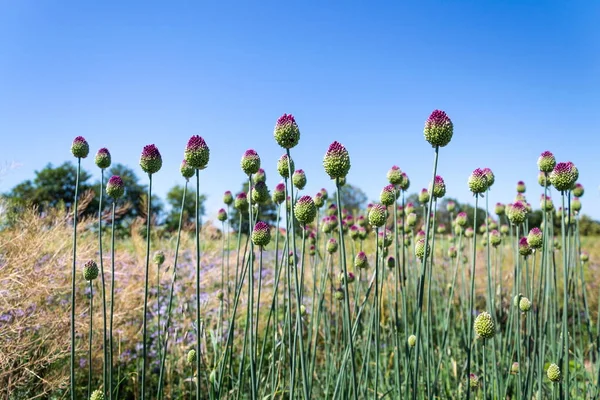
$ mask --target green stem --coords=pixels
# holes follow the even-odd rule
[[[143,340],[142,363],[141,389],[142,399],[146,399],[146,387],[145,382],[147,358],[146,360],[147,350],[147,345],[146,341],[147,337],[147,314],[148,292],[148,281],[150,257],[150,241],[151,207],[152,174],[148,174],[149,178],[149,183],[147,201],[147,214],[146,247],[145,281],[143,317]]]
[[[568,311],[568,257],[565,224],[565,218],[562,216],[561,221],[562,249],[563,255],[563,301],[562,328],[562,337],[563,341],[562,350],[562,360],[561,358],[562,371],[564,375],[564,396],[565,400],[569,400],[569,351],[568,328],[567,309]],[[562,190],[561,195],[563,212],[565,212],[565,194]]]
[[[476,233],[477,227],[477,211],[479,195],[476,192],[475,197],[474,220],[474,231],[472,245],[471,282],[469,302],[468,315],[467,356],[467,379],[470,375],[471,371],[471,354],[473,338],[473,316],[474,296],[476,261],[476,247],[477,237]],[[467,385],[467,400],[470,400],[471,390],[470,385]]]
[[[88,386],[87,391],[88,399],[90,398],[91,392],[92,368],[92,353],[93,331],[93,287],[92,280],[89,281],[90,293],[90,312],[89,335],[88,358]]]
[[[114,307],[115,267],[115,218],[116,198],[112,203],[111,220],[111,285],[110,312],[109,343],[109,373],[108,377],[109,381],[109,396],[112,397],[113,389],[113,373],[112,369],[113,365],[113,327]]]
[[[200,198],[199,175],[200,170],[196,169],[196,194],[195,217],[196,266],[196,344],[196,372],[197,376],[196,381],[196,400],[200,400],[201,396],[200,386],[201,376],[200,370],[201,362],[201,335],[200,312],[200,234]]]
[[[109,369],[109,364],[107,342],[107,321],[106,298],[106,292],[104,268],[103,262],[102,221],[103,197],[103,193],[104,169],[101,169],[100,193],[99,202],[98,221],[99,257],[102,291],[103,315],[103,339],[102,343],[103,353],[103,393],[107,395],[107,389],[108,381],[107,377]],[[112,391],[108,391],[108,398],[111,399]]]
[[[75,392],[75,292],[76,288],[75,284],[76,276],[76,260],[77,226],[77,214],[79,181],[81,168],[81,158],[78,158],[76,181],[75,190],[73,210],[73,252],[72,275],[71,310],[71,337],[70,339],[71,343],[70,374],[70,382],[71,400],[75,400],[76,395]]]

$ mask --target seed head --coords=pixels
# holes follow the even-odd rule
[[[226,221],[228,216],[226,210],[222,208],[218,211],[217,215],[217,219],[222,222]]]
[[[260,181],[255,184],[252,190],[252,200],[254,204],[264,204],[270,200],[270,194],[266,185],[264,181]]]
[[[294,171],[292,178],[292,182],[295,187],[300,190],[302,190],[305,186],[307,182],[306,176],[304,171],[301,169]]]
[[[210,155],[210,151],[206,143],[203,138],[197,135],[194,135],[189,139],[186,147],[184,153],[184,158],[187,162],[190,167],[199,170],[205,169],[209,161]]]
[[[423,188],[419,194],[418,197],[419,202],[422,204],[426,204],[428,203],[430,198],[430,194],[428,190],[424,188]]]
[[[165,261],[165,255],[163,251],[156,251],[153,256],[153,262],[159,266],[161,266]]]
[[[487,177],[485,173],[482,169],[478,168],[473,171],[468,180],[469,188],[473,194],[480,194],[485,192],[488,188]]]
[[[89,152],[89,145],[85,138],[81,136],[77,136],[73,141],[71,148],[71,151],[73,155],[77,158],[85,158],[88,156]]]
[[[573,196],[581,198],[584,194],[584,188],[582,184],[578,183],[576,183],[574,187],[571,189],[572,191]]]
[[[409,347],[414,348],[416,345],[417,338],[416,335],[413,334],[408,337],[407,342],[409,346]]]
[[[438,146],[443,147],[449,143],[453,134],[453,126],[452,122],[445,112],[440,110],[434,110],[425,123],[424,134],[426,140],[434,147]]]
[[[90,400],[104,400],[105,398],[104,394],[102,390],[98,389],[93,392],[92,393],[90,396]]]
[[[189,166],[189,165],[185,159],[181,162],[180,171],[183,177],[187,180],[192,177],[195,173],[195,169]]]
[[[330,254],[337,252],[338,248],[338,243],[336,239],[334,238],[330,238],[327,243],[326,248],[327,252]]]
[[[396,200],[396,190],[395,185],[391,184],[384,187],[380,195],[380,200],[383,205],[388,206],[393,205]]]
[[[523,297],[520,298],[519,304],[519,308],[521,312],[525,313],[530,311],[532,303],[531,302],[528,298],[523,296]]]
[[[277,120],[274,131],[274,136],[277,143],[283,148],[290,149],[294,147],[298,144],[300,137],[300,132],[297,124],[293,115],[289,114],[284,114]]]
[[[108,196],[115,200],[121,198],[124,194],[125,191],[124,186],[124,182],[120,176],[115,175],[108,179],[106,186],[106,192]]]
[[[533,249],[540,249],[542,246],[543,242],[542,231],[538,228],[536,227],[531,229],[527,237],[527,239],[529,246]]]
[[[258,246],[263,247],[269,244],[271,237],[270,226],[266,223],[262,221],[258,221],[255,225],[252,234],[252,240],[254,245]]]
[[[248,149],[250,150],[246,150],[241,159],[240,165],[243,172],[247,175],[252,175],[258,172],[260,168],[261,162],[260,158],[256,151],[252,149]]]
[[[189,364],[194,364],[196,360],[196,351],[192,349],[192,350],[189,351],[187,355],[187,360]]]
[[[95,261],[91,260],[89,260],[84,264],[84,268],[83,275],[84,273],[84,278],[86,281],[90,281],[96,279],[98,276],[98,267]]]
[[[330,177],[331,179],[342,178],[346,177],[351,166],[348,150],[340,143],[335,140],[329,147],[324,157],[323,164],[325,171]]]
[[[547,374],[547,376],[550,381],[554,383],[559,382],[561,379],[561,372],[560,368],[557,364],[553,363],[548,367]]]
[[[100,148],[96,154],[95,159],[95,163],[99,168],[104,169],[109,168],[111,164],[111,155],[108,149],[106,148]]]
[[[161,169],[162,165],[162,158],[160,153],[157,147],[153,144],[147,145],[143,148],[140,160],[140,165],[143,171],[149,175],[153,174],[157,172]]]
[[[496,247],[500,245],[501,243],[501,235],[499,231],[494,229],[490,233],[490,244],[494,247]]]
[[[362,269],[363,269],[368,267],[368,260],[366,254],[362,251],[360,251],[355,257],[354,264],[355,268]]]
[[[370,225],[374,227],[380,227],[385,225],[387,217],[387,211],[386,207],[380,204],[375,204],[371,209],[368,216]]]
[[[394,165],[387,173],[387,178],[390,184],[395,185],[401,185],[403,181],[402,172],[398,166]]]
[[[556,160],[553,154],[549,151],[544,151],[539,157],[537,163],[540,172],[546,173],[550,173],[554,168],[556,164]]]
[[[453,213],[456,209],[456,203],[453,201],[451,200],[447,202],[446,207],[446,208],[448,212]]]
[[[446,186],[444,181],[442,177],[440,176],[436,176],[433,183],[433,187],[430,186],[430,190],[434,198],[435,199],[439,199],[445,196],[446,190]]]
[[[516,188],[517,192],[523,194],[521,193],[525,193],[526,189],[526,186],[524,182],[522,181],[518,181]]]
[[[506,214],[508,218],[512,224],[516,225],[520,224],[524,222],[527,216],[527,210],[525,206],[521,201],[517,201],[516,203],[510,204],[506,207]]]
[[[556,165],[550,174],[550,181],[555,188],[560,191],[563,192],[571,189],[576,182],[579,176],[578,170],[572,162],[561,162]]]
[[[425,255],[425,247],[426,243],[425,238],[421,238],[416,241],[415,246],[415,253],[416,257],[420,260],[422,260]],[[428,242],[427,245],[427,254],[430,255],[430,247]]]
[[[519,240],[518,249],[519,247],[519,252],[522,256],[526,257],[532,253],[532,250],[528,242],[527,237],[523,237]]]
[[[474,330],[477,336],[482,339],[488,339],[492,338],[495,334],[495,325],[492,316],[487,312],[483,312],[476,317],[474,324]]]
[[[517,362],[513,362],[510,373],[513,375],[514,375],[518,374],[520,369],[519,367],[519,363]]]
[[[242,192],[237,194],[235,199],[234,202],[234,208],[243,213],[247,212],[249,207],[249,203],[248,202],[246,193]]]
[[[587,252],[583,251],[582,251],[580,255],[580,261],[583,263],[587,263],[589,260],[589,254]]]
[[[299,198],[296,203],[294,207],[294,214],[296,218],[302,225],[306,225],[311,223],[316,217],[317,213],[317,209],[314,202],[310,196],[306,195]]]

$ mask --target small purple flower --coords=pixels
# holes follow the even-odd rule
[[[478,168],[473,171],[468,180],[468,184],[469,188],[473,194],[477,195],[483,193],[487,190],[488,186],[486,173],[482,169]]]
[[[340,143],[335,140],[329,147],[323,159],[323,164],[325,171],[330,177],[331,179],[344,178],[348,173],[351,166],[348,150]]]
[[[124,194],[125,189],[124,188],[124,183],[121,177],[117,175],[113,175],[108,181],[106,187],[106,191],[107,195],[115,200],[121,198]]]
[[[453,126],[452,122],[445,112],[440,110],[434,110],[426,121],[425,123],[424,134],[426,140],[434,147],[444,147],[451,141],[453,134]]]
[[[527,237],[523,237],[519,240],[518,249],[519,247],[519,252],[521,255],[526,257],[531,254],[532,250],[528,242],[528,241]]]
[[[549,151],[544,151],[540,156],[538,159],[537,163],[539,170],[543,173],[551,173],[554,168],[556,164],[556,160],[553,154]]]
[[[280,184],[277,184],[272,194],[272,201],[277,204],[282,204],[285,200],[285,191],[286,189],[284,184],[282,183],[278,183]]]
[[[263,247],[267,245],[271,239],[270,226],[266,223],[262,221],[258,221],[255,225],[252,234],[252,239],[253,243],[257,246]]]
[[[189,165],[185,159],[183,159],[180,168],[180,172],[185,179],[188,180],[195,174],[195,169],[189,166]]]
[[[232,192],[230,191],[225,191],[223,196],[223,200],[224,204],[228,205],[228,206],[232,204],[234,200],[233,197]]]
[[[293,173],[292,180],[293,185],[298,189],[301,190],[304,188],[307,182],[306,176],[305,172],[301,169],[298,169]]]
[[[111,155],[108,149],[106,148],[102,148],[100,149],[99,149],[95,157],[95,163],[99,168],[104,169],[109,168],[111,164]]]
[[[221,208],[218,212],[217,215],[217,219],[222,222],[226,221],[227,219],[227,213],[225,209]]]
[[[209,161],[210,155],[210,151],[206,143],[203,138],[198,135],[194,135],[189,139],[186,147],[184,153],[184,157],[187,162],[189,166],[197,170],[205,169]]]
[[[434,198],[434,199],[438,199],[444,197],[446,190],[445,182],[441,176],[436,176],[433,183],[433,187],[431,188],[431,192]]]
[[[368,267],[368,260],[366,254],[362,251],[361,251],[355,256],[354,265],[356,268],[363,269]]]
[[[162,165],[162,158],[160,153],[158,149],[154,144],[144,146],[140,159],[140,165],[143,171],[150,175],[156,173],[161,169]]]
[[[276,123],[274,131],[274,135],[275,139],[280,146],[287,149],[290,149],[294,147],[298,144],[300,136],[300,132],[297,124],[293,115],[289,114],[284,114],[280,117],[279,117]]]
[[[526,186],[524,182],[523,181],[519,181],[517,184],[517,185],[516,189],[518,193],[525,193],[526,189]]]
[[[85,138],[81,136],[77,136],[73,141],[71,148],[71,151],[73,155],[77,158],[85,158],[88,156],[89,152],[89,147],[88,143]]]
[[[403,181],[402,172],[398,166],[395,165],[391,167],[391,168],[387,173],[387,178],[390,184],[395,185],[400,185]]]
[[[576,182],[579,176],[578,170],[572,162],[563,162],[556,164],[553,170],[550,174],[550,180],[553,186],[558,190],[562,192],[570,190]]]
[[[529,245],[532,249],[539,249],[542,247],[543,243],[543,236],[542,232],[539,228],[535,227],[530,230],[530,231],[527,237],[527,241]]]
[[[380,200],[383,205],[388,206],[393,205],[396,200],[396,190],[395,185],[391,184],[384,187],[380,195]]]
[[[240,164],[243,171],[246,175],[251,175],[257,173],[260,168],[261,162],[260,158],[256,151],[252,149],[248,149],[250,150],[246,150],[242,157]]]

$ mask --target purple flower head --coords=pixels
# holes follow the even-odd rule
[[[396,200],[396,189],[394,185],[393,184],[389,184],[383,188],[381,193],[380,196],[380,200],[383,205],[388,206],[393,205]]]
[[[190,166],[191,167],[198,170],[205,169],[209,161],[210,155],[210,151],[204,139],[198,135],[194,135],[189,139],[186,147],[184,153],[184,157]]]
[[[582,197],[584,194],[584,188],[582,184],[578,183],[576,183],[574,187],[572,189],[572,194],[576,197]]]
[[[360,251],[355,257],[354,264],[355,268],[363,269],[368,267],[368,259],[365,253],[366,252]]]
[[[255,245],[262,247],[267,246],[271,239],[270,227],[267,223],[262,221],[258,221],[255,225],[252,234],[252,240]]]
[[[162,158],[160,153],[158,149],[154,144],[144,146],[140,159],[140,165],[143,171],[149,175],[153,174],[157,172],[161,169],[162,165]]]
[[[445,234],[446,232],[446,225],[444,224],[439,224],[437,228],[437,233],[440,234]]]
[[[313,201],[314,201],[316,206],[319,208],[323,207],[324,203],[324,200],[322,194],[319,192],[314,196]]]
[[[107,183],[106,188],[106,192],[108,196],[114,199],[120,199],[124,194],[125,189],[123,179],[119,176],[115,175],[110,177]]]
[[[259,168],[259,170],[253,175],[252,179],[255,184],[259,182],[266,182],[266,173],[263,168]]]
[[[495,176],[492,171],[491,169],[486,167],[487,168],[483,168],[487,181],[488,188],[489,188],[494,184],[495,180]]]
[[[279,117],[276,123],[274,131],[274,136],[277,143],[283,148],[290,149],[294,147],[298,144],[300,136],[300,132],[297,124],[293,115],[289,114],[284,114],[280,117]]]
[[[426,121],[425,123],[424,132],[425,139],[434,147],[444,147],[449,143],[453,135],[453,126],[452,122],[445,112],[440,110],[434,110]]]
[[[324,200],[327,200],[328,198],[328,193],[326,189],[325,188],[321,188],[320,192],[323,197]]]
[[[551,173],[554,168],[556,164],[556,160],[554,155],[549,151],[544,151],[540,156],[538,159],[537,163],[539,170],[543,173]]]
[[[282,183],[278,183],[280,184],[277,184],[273,192],[272,197],[272,201],[277,204],[282,204],[285,200],[285,185]]]
[[[408,226],[411,227],[411,228],[416,226],[417,218],[417,216],[415,212],[411,213],[406,216],[406,221]]]
[[[363,227],[367,226],[367,222],[368,222],[364,215],[361,215],[357,218],[356,222],[359,227]]]
[[[518,193],[525,193],[526,189],[526,186],[524,182],[522,181],[518,181],[517,186],[516,188]]]
[[[437,199],[444,197],[444,196],[446,192],[446,188],[445,183],[442,177],[438,175],[439,176],[435,176],[435,177],[432,187],[430,187],[430,190],[434,198]]]
[[[446,207],[447,211],[452,213],[453,212],[456,210],[456,203],[453,201],[451,200],[447,202]]]
[[[490,232],[490,240],[489,238],[490,243],[493,247],[497,247],[501,242],[501,236],[499,231],[495,229]]]
[[[430,255],[430,246],[428,242],[427,244],[424,237],[417,239],[415,243],[415,254],[418,259],[421,260],[425,257],[425,253],[427,252],[427,255]]]
[[[234,200],[233,197],[232,192],[230,191],[225,191],[223,197],[223,202],[228,206],[232,204]]]
[[[550,180],[553,186],[558,190],[562,192],[570,190],[576,182],[579,176],[578,170],[572,162],[562,162],[555,165],[553,170],[550,174]]]
[[[217,215],[217,219],[222,222],[226,221],[227,219],[227,213],[225,209],[221,208],[218,212]]]
[[[517,200],[514,204],[506,206],[506,214],[511,223],[515,224],[520,224],[524,222],[526,218],[527,213],[527,209],[523,202]]]
[[[261,162],[260,158],[256,151],[252,149],[248,149],[250,150],[246,150],[241,159],[240,164],[243,171],[246,175],[251,175],[257,173],[260,168]]]
[[[95,159],[95,163],[99,168],[104,169],[109,168],[111,164],[111,155],[108,149],[106,148],[100,148],[96,154]]]
[[[294,207],[294,214],[297,220],[303,225],[310,224],[316,217],[317,213],[317,209],[311,196],[306,195],[299,198],[296,203]]]
[[[98,267],[95,261],[91,260],[89,260],[84,264],[84,268],[83,275],[84,273],[84,278],[86,281],[90,281],[96,279],[98,276],[98,271],[99,273]]]
[[[472,227],[468,227],[467,229],[466,227],[464,234],[465,232],[465,237],[470,238],[472,238],[473,237],[475,233],[473,228]]]
[[[329,205],[326,211],[326,215],[331,216],[336,214],[337,212],[337,205],[333,203]]]
[[[387,178],[390,184],[395,185],[401,185],[403,181],[402,172],[398,166],[395,165],[391,167],[391,168],[387,173]]]
[[[295,187],[300,190],[302,190],[305,186],[307,182],[306,174],[305,173],[302,169],[298,169],[293,173],[292,178],[292,182]]]
[[[375,227],[380,227],[384,225],[386,221],[387,217],[387,208],[380,204],[374,204],[370,210],[368,216],[370,224]]]
[[[352,240],[356,241],[356,240],[360,239],[360,235],[359,228],[357,225],[351,225],[349,229],[349,233]]]
[[[327,252],[330,254],[337,252],[338,248],[338,243],[336,239],[334,238],[330,238],[327,243],[326,248]]]
[[[329,147],[323,159],[323,164],[325,171],[330,177],[331,179],[344,178],[348,173],[351,166],[348,150],[340,143],[335,140]]]
[[[531,254],[532,250],[528,242],[528,241],[527,237],[522,237],[519,241],[518,245],[519,249],[519,253],[525,257]]]
[[[534,249],[539,249],[542,247],[543,243],[543,236],[542,232],[539,228],[535,227],[536,228],[531,229],[527,237],[527,240],[530,247]]]
[[[430,197],[430,194],[428,190],[424,188],[420,191],[418,198],[418,199],[421,204],[425,204],[429,201]]]
[[[180,169],[180,171],[183,177],[187,180],[193,176],[195,172],[195,168],[190,167],[186,160],[184,159],[181,164]]]
[[[410,202],[406,204],[404,210],[405,215],[407,215],[414,212],[415,208],[413,203],[411,202]]]
[[[477,195],[483,193],[487,190],[488,186],[486,173],[482,169],[478,168],[473,171],[468,180],[468,184],[469,188],[473,194]]]
[[[239,211],[244,213],[248,211],[249,204],[248,201],[246,192],[242,192],[237,194],[235,199],[234,202],[234,208],[238,210]]]
[[[468,218],[466,212],[459,212],[456,217],[456,224],[463,227],[466,226]]]
[[[505,205],[499,202],[495,204],[495,214],[499,216],[504,215],[505,211]]]
[[[402,172],[402,181],[399,185],[401,190],[405,191],[405,192],[409,189],[410,185],[410,180],[408,176],[405,172]]]
[[[88,156],[89,152],[89,147],[88,143],[85,138],[81,136],[77,136],[73,141],[71,148],[71,151],[73,155],[77,158],[85,158]]]

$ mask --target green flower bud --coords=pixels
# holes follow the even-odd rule
[[[108,149],[106,148],[102,148],[100,149],[99,149],[95,157],[95,163],[99,168],[104,169],[109,168],[111,164],[111,155]]]
[[[314,202],[310,196],[301,196],[297,201],[294,207],[294,214],[296,218],[302,225],[306,225],[311,223],[316,217],[317,213],[317,209]]]
[[[553,170],[556,164],[556,160],[553,154],[549,151],[544,151],[539,157],[537,162],[538,168],[540,172],[549,173]]]
[[[206,143],[203,138],[197,135],[193,135],[189,140],[187,144],[186,148],[184,152],[184,158],[189,166],[190,167],[199,170],[205,169],[209,161],[210,155],[210,151]]]
[[[355,257],[354,264],[355,268],[362,269],[364,269],[368,267],[368,261],[367,257],[365,253],[361,251]]]
[[[222,208],[218,211],[217,215],[217,219],[222,222],[226,221],[228,216],[226,210]]]
[[[389,206],[395,203],[396,199],[396,188],[391,184],[384,187],[380,195],[380,200],[382,205]]]
[[[143,171],[149,175],[153,174],[157,172],[161,169],[162,165],[162,158],[160,153],[157,147],[153,144],[144,147],[140,158],[140,165]]]
[[[156,251],[153,256],[153,262],[158,265],[161,266],[165,261],[165,255],[163,251]]]
[[[394,185],[398,185],[402,184],[403,181],[402,172],[399,167],[394,165],[388,172],[387,174],[387,178],[390,184]]]
[[[240,165],[243,172],[247,175],[251,175],[257,173],[260,168],[261,162],[260,158],[256,151],[252,149],[248,149],[243,155],[241,159]]]
[[[495,334],[495,325],[491,315],[487,312],[483,312],[476,317],[474,324],[474,330],[476,334],[479,338],[486,339],[491,339]]]
[[[280,146],[287,149],[290,149],[294,147],[298,144],[300,136],[300,132],[297,124],[293,115],[283,114],[277,121],[274,131],[274,135],[275,139]]]
[[[290,177],[289,173],[289,169],[291,169],[291,171],[295,171],[295,166],[294,162],[290,157],[289,160],[287,154],[283,154],[280,158],[277,163],[277,168],[278,172],[281,176],[281,177],[285,179]],[[288,159],[289,161],[289,167],[288,164]]]
[[[195,169],[189,166],[189,165],[185,159],[184,159],[181,164],[180,168],[180,172],[185,179],[189,181],[189,178],[193,177],[195,173]]]
[[[252,234],[252,242],[257,246],[263,247],[269,244],[271,237],[270,226],[266,223],[262,221],[258,221],[255,225]]]
[[[414,348],[416,345],[417,339],[416,335],[413,334],[408,337],[407,342],[409,346],[409,347]]]
[[[338,243],[335,238],[330,238],[327,243],[326,248],[328,253],[331,254],[337,252],[338,248]]]
[[[303,170],[299,169],[294,172],[292,178],[292,182],[294,186],[295,187],[300,190],[304,189],[305,186],[307,182],[306,176]]]
[[[191,351],[190,349],[187,355],[187,360],[189,364],[194,364],[196,360],[196,351],[192,349]]]
[[[532,302],[526,297],[521,297],[520,301],[519,302],[519,309],[524,313],[529,312],[531,309]]]
[[[87,141],[81,136],[77,136],[74,140],[71,147],[71,151],[73,155],[77,158],[85,158],[88,156],[89,152],[89,146]]]
[[[453,135],[453,126],[452,122],[445,112],[440,110],[434,110],[425,123],[424,134],[426,140],[434,147],[444,147],[449,143]]]
[[[84,265],[84,269],[83,273],[84,275],[84,279],[87,281],[91,281],[97,278],[98,276],[98,272],[99,272],[97,264],[92,260],[88,260]]]
[[[572,162],[564,162],[556,164],[556,165],[550,174],[550,180],[553,186],[558,190],[562,192],[566,191],[571,189],[576,182],[579,176],[578,170]]]
[[[331,179],[342,178],[346,177],[351,166],[348,150],[340,143],[335,140],[329,147],[323,159],[323,164],[325,171],[330,177]]]
[[[90,400],[104,400],[105,398],[104,394],[102,390],[98,389],[93,392],[92,393],[90,396]]]
[[[561,379],[561,371],[558,365],[554,363],[552,363],[548,368],[547,372],[547,376],[550,381],[555,383],[560,381]]]
[[[380,204],[375,204],[371,209],[368,216],[370,224],[374,227],[380,227],[386,224],[387,216],[387,211],[386,207]]]

